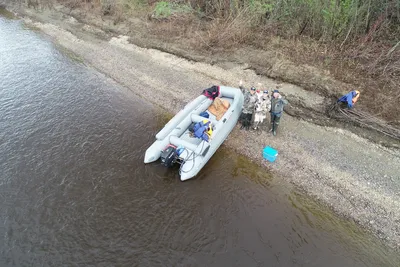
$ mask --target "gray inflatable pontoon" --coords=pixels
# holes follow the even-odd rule
[[[197,175],[198,173],[225,140],[236,124],[241,113],[243,104],[243,95],[240,89],[231,87],[219,86],[220,90],[220,98],[230,102],[230,106],[221,119],[217,121],[215,116],[206,109],[212,104],[213,100],[209,99],[205,95],[201,95],[189,103],[172,118],[156,135],[156,140],[146,151],[144,159],[144,163],[150,163],[156,161],[160,158],[162,153],[167,146],[172,145],[177,147],[182,146],[185,148],[179,156],[181,165],[180,170],[180,179],[184,181]],[[205,111],[209,113],[209,119],[213,126],[213,132],[209,142],[203,140],[195,137],[190,137],[188,128],[192,123],[201,121],[205,118],[198,115]]]

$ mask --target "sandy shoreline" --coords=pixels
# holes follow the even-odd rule
[[[399,150],[387,148],[373,143],[346,130],[338,128],[319,126],[284,114],[280,131],[276,137],[266,132],[240,131],[237,126],[224,144],[275,173],[286,181],[294,184],[341,215],[353,220],[382,239],[390,246],[400,250],[400,155]],[[140,48],[128,42],[128,37],[123,36],[107,38],[106,32],[103,39],[95,37],[102,34],[102,29],[81,23],[74,19],[56,11],[37,13],[32,10],[19,10],[26,23],[39,29],[54,39],[58,44],[74,53],[91,66],[128,88],[134,93],[174,113],[199,94],[202,89],[214,84],[237,86],[239,79],[243,79],[246,85],[255,81],[260,82],[269,87],[275,87],[278,83],[273,80],[258,76],[253,70],[247,70],[245,66],[237,65],[227,69],[198,62],[194,62],[157,50]],[[307,105],[319,107],[324,99],[316,94],[293,85],[281,83],[281,90],[289,97],[310,101]],[[272,165],[262,159],[261,150],[267,144],[279,150],[278,160]]]

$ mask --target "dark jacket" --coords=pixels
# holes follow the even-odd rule
[[[288,101],[282,98],[272,98],[271,103],[271,113],[276,116],[279,117],[282,115],[284,108],[288,103]]]

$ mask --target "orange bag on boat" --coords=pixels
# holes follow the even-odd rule
[[[222,98],[217,97],[210,106],[209,105],[208,111],[215,116],[217,120],[220,120],[228,109],[229,109],[230,105],[229,101],[225,100],[220,99]]]

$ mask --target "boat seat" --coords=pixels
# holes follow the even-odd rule
[[[172,145],[178,146],[182,146],[185,148],[190,150],[196,154],[199,155],[203,154],[204,157],[204,155],[209,149],[210,145],[208,142],[204,141],[200,142],[201,143],[197,145],[184,140],[176,136],[170,136],[169,141]]]

